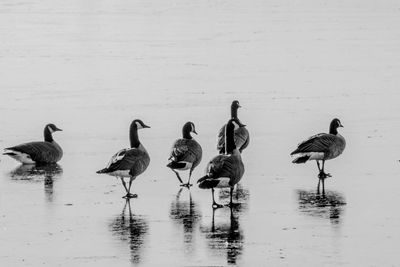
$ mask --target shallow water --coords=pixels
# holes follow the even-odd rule
[[[2,266],[111,266],[197,266],[252,265],[291,266],[300,264],[314,266],[393,266],[399,263],[400,219],[396,206],[400,199],[399,126],[400,15],[397,1],[310,1],[303,3],[292,1],[157,1],[6,1],[0,3],[0,92],[0,147],[6,147],[28,141],[42,139],[43,126],[51,121],[64,130],[54,136],[66,153],[58,165],[47,167],[20,166],[14,160],[3,156],[0,163],[0,262]],[[229,117],[229,104],[237,98],[243,107],[238,114],[251,133],[251,144],[243,154],[246,171],[234,199],[241,205],[232,209],[224,208],[214,211],[211,207],[211,192],[192,187],[190,191],[180,188],[174,173],[165,167],[171,144],[180,136],[182,125],[189,120],[194,121],[199,135],[195,137],[203,147],[203,160],[193,175],[193,181],[202,176],[208,159],[216,154],[215,144],[217,132]],[[332,117],[339,117],[346,128],[340,130],[348,143],[344,155],[325,164],[332,177],[326,181],[326,200],[316,196],[317,164],[293,165],[289,154],[301,140],[315,133],[326,131]],[[118,179],[94,173],[105,166],[112,154],[128,145],[128,127],[133,118],[140,118],[153,128],[140,131],[140,139],[151,155],[149,169],[135,181],[132,191],[140,196],[128,203],[122,198],[123,190]],[[217,193],[219,202],[226,204],[229,199],[229,191]]]

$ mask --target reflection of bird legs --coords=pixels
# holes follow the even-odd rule
[[[215,202],[214,193],[214,188],[211,188],[212,192],[212,198],[213,202],[212,206],[214,210],[215,209],[223,207],[224,206]]]
[[[213,209],[212,218],[212,224],[211,231],[214,232],[215,232],[215,209]]]
[[[125,207],[127,203],[128,204],[129,216],[129,220],[131,224],[133,221],[132,211],[131,208],[130,199],[126,199],[126,202]]]
[[[322,179],[322,194],[324,197],[325,193],[325,189],[324,182],[327,177],[331,177],[331,174],[327,173],[324,172],[324,168],[325,160],[322,160],[322,168],[320,168],[320,165],[318,160],[316,160],[319,171],[318,179],[319,178],[317,189],[317,194],[321,193],[320,192],[320,183]]]
[[[130,191],[132,183],[134,179],[134,177],[130,177],[129,186],[129,188],[127,188],[126,183],[123,177],[120,177],[122,183],[125,189],[127,194],[122,198],[126,198],[127,199],[132,198],[136,198],[137,196],[137,194],[131,194]]]

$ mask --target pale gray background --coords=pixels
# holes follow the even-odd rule
[[[64,130],[54,136],[66,151],[58,172],[52,178],[53,184],[45,184],[43,170],[34,176],[10,158],[2,157],[0,167],[0,261],[2,266],[114,266],[219,265],[234,263],[243,266],[299,266],[391,266],[399,263],[398,245],[400,240],[399,190],[400,112],[400,3],[396,1],[339,0],[281,1],[176,0],[110,1],[2,0],[0,6],[0,144],[2,148],[23,142],[42,139],[43,126],[51,121]],[[239,117],[248,127],[252,139],[249,147],[242,155],[247,169],[240,186],[242,208],[236,211],[232,222],[228,209],[218,210],[215,215],[216,232],[211,232],[212,213],[210,192],[191,188],[192,210],[189,204],[189,194],[185,189],[177,201],[178,181],[172,172],[165,167],[171,143],[180,136],[183,123],[190,119],[195,122],[204,154],[203,161],[194,173],[194,181],[202,175],[208,159],[215,155],[216,133],[229,116],[229,105],[234,98],[240,101]],[[348,142],[343,156],[327,163],[326,169],[334,175],[326,183],[329,196],[348,205],[334,207],[316,207],[311,203],[299,204],[299,194],[313,193],[317,184],[315,163],[292,165],[289,154],[302,139],[319,132],[327,131],[330,119],[339,117],[345,127],[341,132]],[[133,215],[131,224],[137,231],[130,235],[129,224],[122,224],[123,188],[114,177],[96,175],[95,171],[105,166],[112,154],[128,145],[128,125],[135,118],[140,118],[153,128],[140,131],[140,139],[151,155],[151,166],[135,182],[133,190],[140,197],[131,201]]]

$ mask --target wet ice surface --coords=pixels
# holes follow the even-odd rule
[[[397,1],[311,1],[307,3],[274,1],[172,1],[2,1],[0,21],[0,123],[0,146],[6,147],[23,142],[42,139],[43,125],[52,121],[63,130],[54,137],[63,147],[65,154],[59,165],[48,167],[20,167],[13,159],[2,156],[0,166],[0,261],[2,266],[121,266],[138,265],[147,266],[250,265],[291,266],[299,264],[313,266],[377,266],[392,265],[399,262],[400,218],[396,205],[399,201],[399,100],[400,24],[399,7]],[[228,120],[230,103],[234,99],[240,100],[239,118],[247,125],[251,135],[251,144],[243,154],[246,171],[234,200],[241,204],[233,209],[223,208],[212,212],[210,192],[193,187],[190,191],[180,188],[174,173],[165,167],[171,144],[180,136],[182,124],[189,120],[194,121],[199,135],[195,137],[203,147],[203,160],[193,175],[194,180],[202,176],[208,159],[214,156],[217,130]],[[347,141],[346,150],[340,158],[326,163],[326,170],[334,176],[326,181],[327,199],[316,196],[317,164],[292,165],[289,155],[298,142],[315,133],[326,131],[333,116],[340,118],[345,127],[341,132]],[[140,196],[127,203],[122,199],[123,189],[117,179],[94,172],[104,167],[114,153],[128,145],[128,127],[133,118],[140,118],[153,128],[139,131],[140,139],[151,155],[150,168],[135,181],[132,191]],[[219,202],[226,204],[230,198],[228,192],[217,192]]]

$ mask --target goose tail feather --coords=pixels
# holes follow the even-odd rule
[[[206,175],[198,180],[197,182],[199,186],[199,188],[204,189],[208,189],[215,188],[219,183],[219,181],[215,179],[211,178]]]
[[[108,168],[103,168],[105,169],[102,169],[96,172],[96,173],[100,174],[104,173],[108,173],[108,171],[109,173]]]
[[[306,156],[301,156],[294,159],[292,162],[293,163],[299,164],[307,162],[310,158],[310,156],[308,155],[304,155]]]

